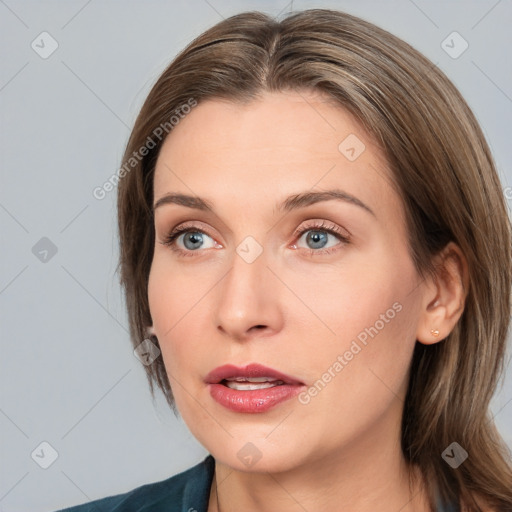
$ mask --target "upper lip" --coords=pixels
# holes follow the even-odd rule
[[[206,383],[216,384],[225,379],[240,377],[268,377],[272,379],[280,380],[287,384],[291,384],[298,385],[303,383],[292,377],[276,370],[256,363],[252,363],[243,367],[239,367],[231,364],[220,366],[209,372],[205,379]]]

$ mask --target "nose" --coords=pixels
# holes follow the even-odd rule
[[[217,288],[218,294],[215,301],[215,313],[214,317],[218,330],[226,337],[238,341],[244,341],[256,337],[268,337],[282,329],[284,316],[282,306],[279,282],[269,269],[265,251],[249,264],[237,253],[233,253],[232,266]]]

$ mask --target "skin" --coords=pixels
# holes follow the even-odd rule
[[[155,208],[156,240],[148,291],[152,320],[178,408],[189,429],[216,459],[215,479],[211,490],[209,512],[216,511],[218,498],[222,512],[238,510],[293,512],[307,510],[339,511],[341,503],[344,510],[405,512],[430,510],[420,481],[409,488],[409,472],[400,448],[400,423],[415,341],[428,344],[443,341],[462,314],[466,266],[459,248],[451,243],[437,259],[444,271],[435,278],[421,279],[409,254],[402,199],[390,184],[391,173],[382,152],[349,113],[314,91],[262,94],[260,99],[244,105],[218,100],[202,102],[173,130],[163,145],[155,168],[154,203],[170,192],[202,197],[213,205],[207,212],[172,203]],[[262,414],[243,414],[227,410],[212,399],[203,378],[213,369],[228,362],[240,366],[256,361],[313,386],[360,334],[397,303],[402,307],[355,356],[305,405],[295,397]],[[366,204],[374,212],[347,201],[324,201],[283,214],[275,206],[292,194],[340,189]],[[174,245],[191,255],[186,257],[162,243],[174,227],[193,221],[192,233],[197,227],[208,232],[197,244],[178,237]],[[237,254],[236,248],[249,235],[258,242],[264,251],[250,264]],[[366,145],[360,156],[351,162],[337,147],[351,133]],[[236,453],[249,442],[256,446],[262,457],[248,468]],[[314,226],[315,220],[340,229],[348,243]],[[293,235],[296,229],[310,228],[303,235]],[[308,235],[320,234],[320,242],[308,239]]]

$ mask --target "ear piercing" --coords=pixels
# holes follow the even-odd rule
[[[437,337],[439,336],[440,332],[440,331],[436,329],[433,329],[429,332],[431,332],[432,336]]]

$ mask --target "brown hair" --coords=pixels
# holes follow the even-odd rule
[[[436,492],[444,501],[461,502],[469,511],[481,511],[479,499],[498,510],[512,510],[512,473],[510,452],[499,435],[489,412],[489,403],[502,374],[511,306],[511,227],[500,182],[486,140],[472,112],[456,88],[436,66],[408,44],[379,27],[351,15],[332,10],[314,9],[290,15],[279,22],[260,12],[243,13],[220,22],[190,43],[173,61],[155,83],[140,112],[127,145],[123,169],[129,169],[119,182],[118,203],[121,281],[126,293],[132,343],[136,346],[145,338],[145,328],[152,324],[148,303],[147,284],[153,255],[154,229],[152,210],[154,167],[164,136],[154,142],[156,128],[165,125],[185,105],[216,97],[245,103],[257,98],[262,91],[319,90],[356,117],[384,150],[406,210],[411,255],[421,276],[433,271],[432,259],[450,240],[458,244],[467,259],[470,283],[464,311],[456,327],[444,341],[431,345],[416,343],[402,425],[402,449],[406,460],[420,468],[434,509]],[[173,396],[161,356],[145,368],[152,393],[155,382],[161,389],[174,410]],[[466,450],[470,456],[455,470],[440,455],[454,441]]]

